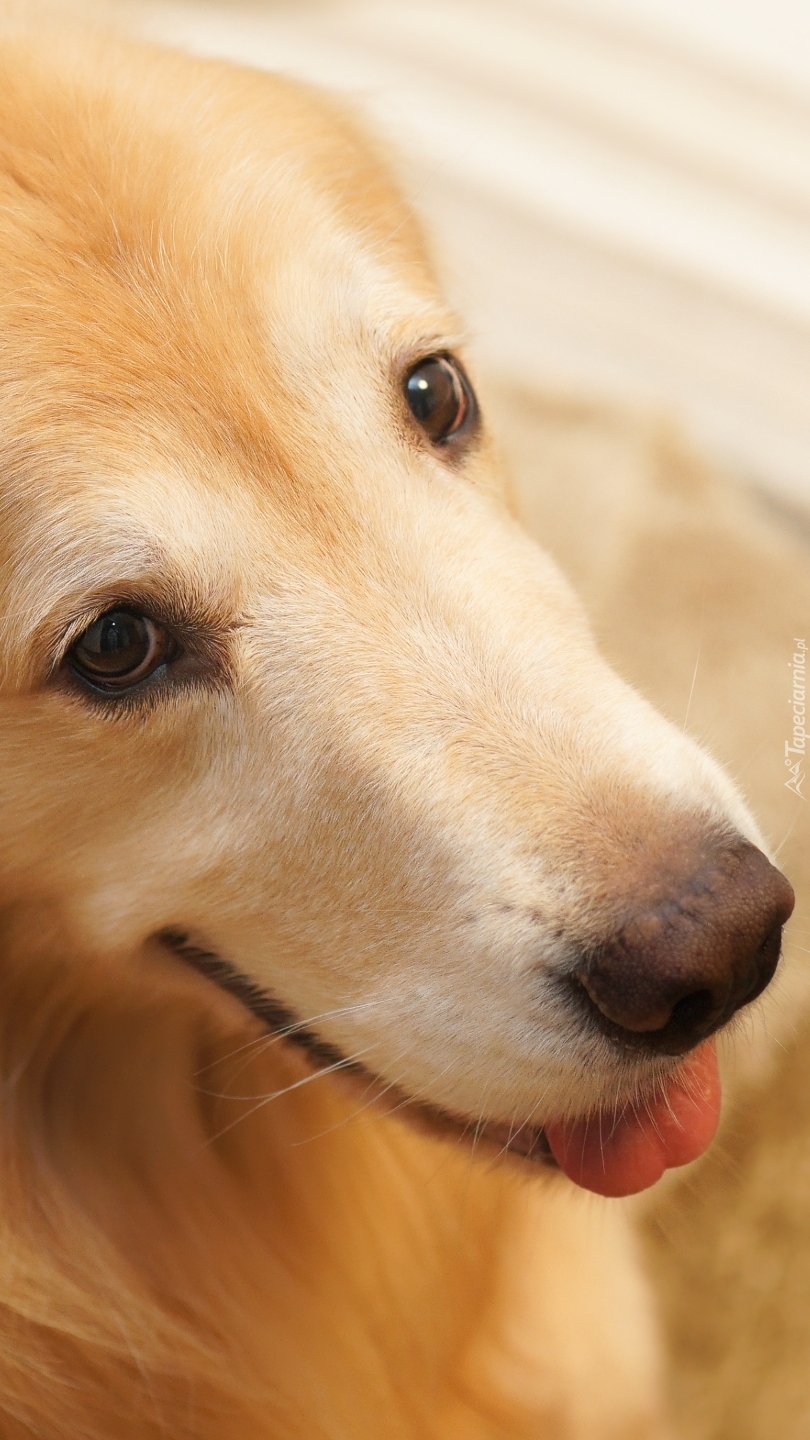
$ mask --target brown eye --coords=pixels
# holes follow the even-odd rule
[[[100,688],[117,689],[132,686],[151,674],[167,657],[168,646],[165,632],[147,617],[122,610],[114,610],[100,617],[83,633],[70,652],[69,659],[72,666],[81,676]]]
[[[472,390],[461,367],[455,361],[443,356],[431,356],[419,362],[407,375],[404,388],[409,407],[415,419],[432,442],[439,444],[468,427],[475,414],[475,402]]]

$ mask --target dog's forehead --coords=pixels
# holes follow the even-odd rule
[[[150,53],[141,75],[131,56],[113,93],[99,77],[116,66],[116,47],[106,47],[94,69],[85,53],[61,68],[52,56],[0,54],[0,276],[6,341],[0,372],[7,432],[23,449],[44,445],[42,470],[48,470],[48,446],[64,449],[95,437],[148,441],[149,425],[207,453],[243,451],[271,475],[268,450],[300,456],[308,432],[313,442],[356,408],[369,407],[370,389],[384,386],[402,357],[453,338],[454,322],[438,296],[413,218],[372,149],[338,107],[301,87],[250,72]]]

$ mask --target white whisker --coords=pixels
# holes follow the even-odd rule
[[[298,1019],[286,1026],[263,1033],[197,1070],[194,1074],[195,1078],[209,1070],[252,1049],[258,1049],[258,1053],[297,1032],[333,1016],[351,1014],[364,1009],[372,1008],[378,1004],[379,1000],[369,1000],[342,1007],[337,1007],[303,1019]]]
[[[220,1139],[238,1124],[248,1119],[264,1107],[274,1101],[334,1072],[349,1068],[372,1047],[367,1047],[362,1051],[356,1052],[350,1056],[342,1057],[339,1061],[315,1071],[285,1087],[260,1098],[256,1104],[214,1134],[209,1137],[206,1143],[211,1144]],[[227,1099],[232,1097],[214,1097]],[[251,1099],[256,1097],[245,1097]]]
[[[701,601],[701,617],[699,637],[697,654],[689,693],[683,727],[683,732],[685,733],[689,718],[695,687],[701,655],[704,628],[705,614],[705,589]]]
[[[797,808],[792,822],[779,845],[773,852],[774,859],[778,858],[785,844],[786,844],[792,833],[799,817],[799,810]]]

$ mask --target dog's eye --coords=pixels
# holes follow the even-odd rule
[[[101,616],[82,634],[70,651],[69,660],[75,671],[99,688],[112,690],[132,686],[150,675],[167,658],[168,642],[165,631],[148,617],[123,610],[113,610]]]
[[[417,422],[432,442],[439,444],[468,428],[475,412],[475,402],[471,386],[458,362],[443,356],[432,356],[422,360],[408,372],[405,381],[405,394],[410,409]]]

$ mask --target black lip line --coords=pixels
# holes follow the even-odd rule
[[[302,1024],[291,1010],[280,1003],[217,953],[192,943],[183,931],[167,928],[155,937],[177,956],[236,999],[272,1032],[303,1051],[318,1069],[330,1068],[366,1081],[368,1086],[377,1087],[388,1111],[403,1112],[409,1120],[433,1136],[440,1135],[483,1142],[491,1153],[493,1149],[553,1168],[557,1167],[543,1128],[525,1125],[513,1132],[513,1127],[498,1121],[483,1122],[454,1113],[430,1102],[415,1099],[358,1061],[349,1059],[339,1048]]]

